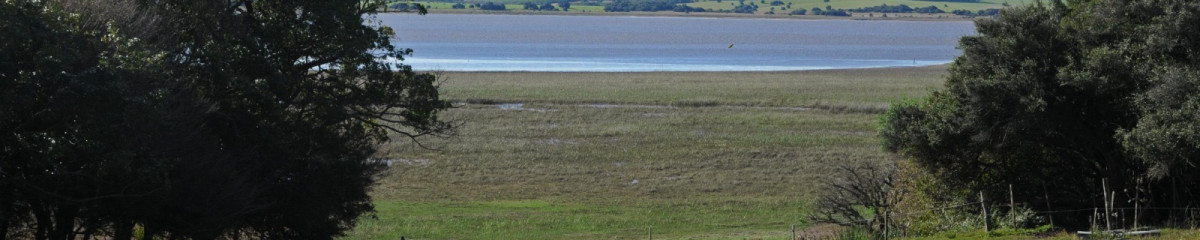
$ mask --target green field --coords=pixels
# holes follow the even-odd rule
[[[888,102],[907,96],[918,96],[940,84],[945,67],[787,72],[718,73],[444,73],[442,90],[447,98],[466,103],[444,115],[463,124],[458,137],[422,139],[431,151],[401,140],[385,148],[379,155],[396,161],[374,192],[379,219],[364,219],[349,239],[395,239],[402,235],[414,239],[556,239],[643,238],[649,228],[657,238],[780,239],[790,237],[790,225],[808,226],[804,216],[821,180],[829,178],[832,165],[858,161],[883,161],[893,157],[880,148],[875,133],[877,114]],[[525,103],[518,109],[503,109],[491,103]]]

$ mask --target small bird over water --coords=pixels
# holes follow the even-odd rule
[[[731,43],[727,48],[731,48],[735,45]]]

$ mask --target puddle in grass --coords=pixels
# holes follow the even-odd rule
[[[656,105],[634,104],[578,104],[574,106],[582,107],[603,109],[616,108],[629,108],[652,109],[674,109],[679,107],[669,105]],[[558,109],[538,108],[526,108],[524,103],[504,103],[500,104],[492,104],[502,110],[528,111],[537,112],[552,112],[559,111]],[[801,111],[807,111],[812,110],[812,108],[804,107],[763,107],[741,106],[726,105],[721,107],[740,109],[753,109],[776,110]],[[663,116],[663,113],[648,113],[648,116]],[[466,106],[468,103],[461,102],[454,104],[459,107]]]
[[[506,104],[502,104],[496,105],[502,110],[522,110],[524,105],[523,103],[507,103]]]
[[[552,109],[530,108],[525,108],[525,103],[506,103],[502,104],[498,104],[496,105],[499,109],[504,110],[526,111],[537,112],[552,112],[559,111],[556,109]]]
[[[673,108],[677,108],[673,106],[663,105],[649,105],[627,104],[581,104],[577,105],[582,107],[601,108],[639,108],[654,109]]]
[[[541,143],[549,145],[575,145],[579,144],[579,142],[573,141],[554,138],[550,138],[543,141],[538,141]]]
[[[427,159],[401,159],[380,159],[375,161],[384,163],[386,166],[391,167],[394,165],[401,165],[399,164],[410,166],[422,166],[431,164],[433,160]]]

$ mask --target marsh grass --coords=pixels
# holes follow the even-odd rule
[[[653,229],[656,238],[787,239],[790,224],[804,226],[808,203],[822,179],[830,178],[833,163],[860,161],[884,161],[893,157],[880,148],[875,133],[878,110],[893,99],[918,95],[938,85],[943,67],[759,73],[445,73],[442,87],[447,98],[463,103],[442,117],[464,122],[457,137],[421,139],[433,151],[400,140],[383,147],[378,157],[397,160],[373,191],[379,219],[364,219],[349,239],[394,239],[404,236],[416,239],[564,239],[645,238],[647,226]],[[500,109],[496,103],[525,103],[519,108]]]
[[[903,97],[917,97],[938,86],[945,72],[945,66],[930,67],[800,71],[792,72],[663,72],[641,73],[540,73],[518,72],[447,72],[442,75],[445,79],[442,92],[452,101],[464,101],[468,99],[489,99],[496,101],[535,103],[556,103],[560,104],[583,103],[645,104],[664,105],[695,103],[714,105],[789,107],[824,106],[869,106],[873,108],[886,107],[888,102]]]

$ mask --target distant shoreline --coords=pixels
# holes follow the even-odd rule
[[[415,72],[432,73],[469,74],[731,74],[731,75],[752,73],[759,74],[800,73],[827,72],[846,72],[844,73],[859,71],[905,71],[934,69],[943,70],[947,69],[952,63],[945,64],[914,66],[867,67],[861,68],[838,68],[822,69],[800,70],[775,70],[753,71],[615,71],[611,72],[607,71],[457,71],[435,70],[418,70]]]
[[[885,21],[940,21],[949,22],[972,21],[978,18],[963,17],[951,14],[923,14],[917,13],[901,14],[892,14],[898,17],[886,17],[860,16],[863,14],[854,12],[855,16],[845,17],[814,15],[799,15],[777,14],[773,15],[701,12],[694,12],[690,13],[661,11],[657,12],[577,12],[510,10],[503,11],[447,9],[429,9],[428,14],[462,14],[485,15],[543,15],[566,16],[614,16],[637,17],[690,17],[713,18],[735,18],[758,19],[805,20],[836,20]],[[380,12],[384,14],[413,14],[413,12]]]

